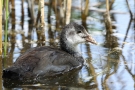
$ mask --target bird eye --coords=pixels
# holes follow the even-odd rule
[[[81,31],[77,31],[78,34],[82,32]]]

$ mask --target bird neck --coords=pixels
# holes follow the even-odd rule
[[[74,45],[71,43],[65,38],[61,38],[60,41],[60,46],[62,50],[70,54],[75,57],[80,57],[81,56],[78,50],[78,45]]]

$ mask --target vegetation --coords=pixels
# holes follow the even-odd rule
[[[120,75],[124,75],[123,72],[126,71],[126,75],[131,75],[127,77],[131,77],[134,82],[135,80],[134,70],[131,64],[135,60],[132,60],[134,53],[134,38],[133,40],[134,35],[134,31],[132,25],[134,21],[133,11],[129,3],[133,0],[125,0],[125,3],[123,4],[116,2],[119,0],[99,0],[95,3],[92,2],[92,0],[48,0],[48,2],[45,0],[0,0],[0,38],[0,54],[4,58],[3,63],[1,58],[0,67],[0,72],[2,72],[2,68],[5,68],[13,64],[17,57],[28,49],[32,47],[41,46],[45,46],[43,45],[50,46],[59,47],[59,41],[58,43],[60,31],[64,25],[69,23],[73,21],[83,25],[88,31],[90,31],[93,36],[100,44],[97,46],[93,46],[88,44],[84,45],[81,45],[82,51],[86,60],[87,66],[84,66],[85,72],[86,73],[80,72],[79,83],[80,87],[87,88],[88,85],[93,88],[91,84],[96,88],[100,80],[100,87],[105,90],[109,90],[111,86],[113,88],[112,84],[115,84],[117,86],[114,82],[110,81],[108,85],[109,77],[112,81],[111,75],[120,82],[121,82],[122,90],[125,86],[127,82],[123,82]],[[114,10],[114,8],[122,5],[128,6],[126,7],[127,12]],[[127,21],[121,21],[119,24],[119,18],[122,20],[123,17],[116,16],[122,14]],[[0,87],[2,87],[2,80],[0,80]],[[121,62],[124,68],[120,66]],[[87,78],[83,77],[84,73]],[[130,16],[127,15],[128,11]],[[128,23],[128,17],[130,22]],[[2,55],[2,49],[4,54]],[[121,71],[119,73],[119,67]],[[122,26],[118,26],[117,23],[120,25]],[[125,22],[127,22],[126,25],[125,26]],[[3,34],[1,33],[3,29]],[[2,4],[3,1],[3,6]],[[2,44],[3,40],[3,45]]]

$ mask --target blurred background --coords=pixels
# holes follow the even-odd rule
[[[2,45],[3,49],[0,68],[0,73],[4,69],[12,65],[20,55],[28,49],[33,47],[42,46],[48,46],[59,47],[59,37],[62,27],[70,22],[75,22],[84,26],[89,33],[93,36],[98,43],[98,45],[84,44],[79,45],[83,57],[86,61],[84,66],[78,73],[76,77],[78,81],[74,81],[70,76],[65,78],[68,81],[63,84],[54,81],[53,84],[45,84],[44,81],[39,80],[39,83],[24,83],[18,84],[18,82],[6,81],[6,85],[4,80],[0,76],[0,88],[3,90],[134,90],[135,88],[135,27],[135,0],[2,0],[2,24],[2,40]],[[74,84],[69,84],[68,80],[72,80],[70,81]]]

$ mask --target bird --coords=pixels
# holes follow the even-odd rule
[[[50,76],[54,76],[62,73],[68,72],[76,68],[82,67],[84,64],[84,60],[77,46],[78,46],[78,44],[89,42],[93,44],[97,44],[97,43],[94,39],[87,31],[83,26],[78,24],[74,22],[71,22],[63,27],[60,36],[60,48],[56,48],[49,46],[44,46],[34,47],[27,50],[23,54],[18,57],[12,66],[7,68],[3,70],[3,78],[17,79],[22,78],[27,78],[44,76],[45,77]]]

